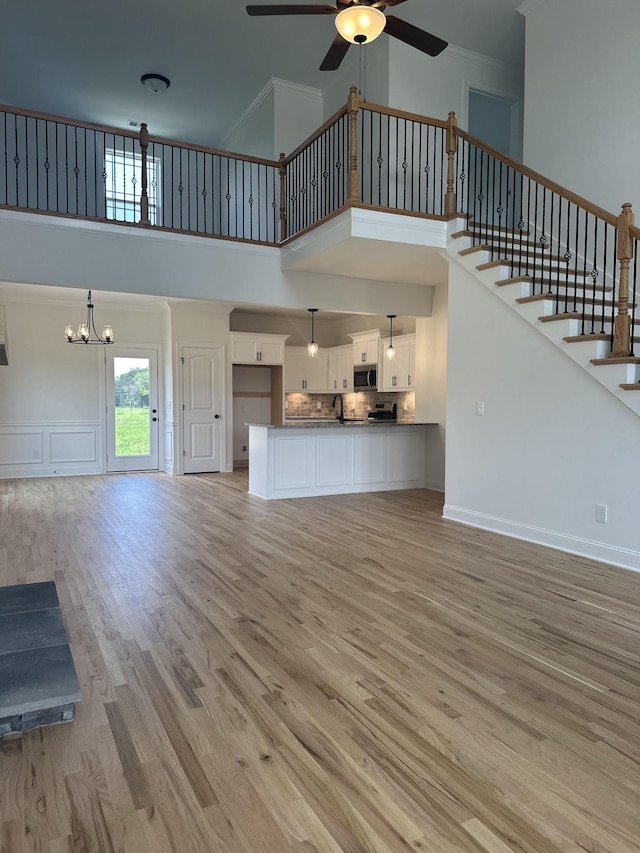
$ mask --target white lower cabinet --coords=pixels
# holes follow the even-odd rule
[[[331,486],[342,486],[349,485],[352,480],[353,458],[353,437],[345,433],[336,434],[332,431],[326,429],[327,435],[317,434],[316,439],[316,475],[315,484],[320,487]]]
[[[385,482],[387,478],[387,450],[389,442],[389,437],[388,433],[378,434],[377,429],[375,433],[359,434],[355,436],[354,471],[354,483],[358,485],[381,483]]]
[[[315,482],[314,465],[314,459],[315,451],[313,435],[288,434],[275,435],[274,460],[274,489],[287,491],[312,488]]]
[[[309,427],[282,427],[258,424],[249,426],[249,492],[267,499],[415,488],[424,487],[425,447],[425,425],[393,425]]]

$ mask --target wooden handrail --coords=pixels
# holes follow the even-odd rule
[[[421,115],[406,111],[393,109],[382,105],[374,104],[364,101],[360,101],[359,104],[360,109],[409,120],[417,122],[422,124],[426,124],[445,129],[449,127],[449,122]]]
[[[348,104],[345,104],[320,126],[321,127],[294,149],[294,151],[285,158],[285,165],[287,165],[298,155],[326,132],[331,126],[335,124],[348,113]]]
[[[85,122],[62,116],[18,108],[10,105],[0,104],[0,112],[8,113],[36,119],[54,122],[60,124],[65,124],[104,133],[118,135],[137,140],[138,138],[138,133],[97,124]]]
[[[279,161],[266,158],[262,158],[201,145],[188,143],[181,141],[153,135],[149,135],[149,141],[155,143],[223,157],[256,164],[269,166],[275,169],[279,168]]]
[[[565,187],[549,179],[530,168],[470,135],[466,132],[457,128],[456,135],[483,151],[494,157],[523,175],[535,181],[544,187],[562,196],[569,201],[610,224],[616,226],[618,222],[617,216]]]

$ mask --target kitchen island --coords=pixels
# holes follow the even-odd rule
[[[310,420],[276,425],[266,424],[249,424],[249,492],[265,499],[273,499],[418,488],[425,487],[425,430],[432,424],[418,423],[357,421],[349,422]]]

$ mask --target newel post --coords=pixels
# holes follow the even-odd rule
[[[447,188],[445,198],[445,215],[452,215],[456,213],[457,202],[455,188],[455,155],[457,148],[457,137],[456,135],[457,123],[455,112],[451,111],[448,116],[446,135],[446,146],[448,159],[447,170]]]
[[[284,241],[287,237],[286,193],[286,171],[285,154],[281,151],[279,159],[280,191],[279,213],[280,217],[280,242]]]
[[[139,140],[141,151],[141,188],[140,211],[140,224],[146,225],[150,225],[148,204],[147,181],[147,151],[149,143],[149,136],[146,123],[142,123],[140,129]]]
[[[620,263],[620,273],[618,293],[617,315],[614,322],[614,334],[613,347],[609,357],[614,358],[622,358],[627,357],[631,354],[629,303],[629,275],[630,263],[633,257],[633,242],[630,231],[635,219],[630,202],[622,205],[622,211],[618,219],[617,258]]]
[[[348,188],[349,192],[348,199],[349,202],[360,202],[360,197],[358,167],[358,143],[357,124],[359,105],[359,100],[357,87],[351,86],[348,101],[349,129],[349,183]]]

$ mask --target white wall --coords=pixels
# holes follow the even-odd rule
[[[396,40],[390,40],[390,69],[389,102],[394,108],[406,110],[437,119],[446,120],[450,111],[455,111],[459,126],[466,129],[468,114],[468,92],[470,88],[507,99],[517,103],[523,98],[523,78],[520,69],[451,45],[437,57],[431,57],[407,46]]]
[[[438,424],[426,430],[426,464],[425,481],[428,488],[445,491],[445,432],[447,389],[447,339],[448,317],[448,289],[446,284],[435,288],[433,308],[430,318],[416,318],[415,387],[415,421]]]
[[[251,156],[277,160],[282,152],[289,154],[301,143],[315,132],[323,122],[323,98],[320,90],[272,77],[224,138],[224,149]]]
[[[640,53],[637,46],[640,29],[640,4],[635,0],[565,0],[534,4],[526,17],[524,159],[527,165],[617,215],[623,202],[629,201],[640,208],[640,114],[637,108],[637,92],[640,75]]]
[[[274,159],[274,91],[270,81],[245,110],[240,118],[233,127],[229,129],[223,140],[223,149],[234,152],[261,158]]]
[[[354,86],[358,87],[361,99],[372,103],[389,106],[389,44],[391,40],[384,34],[364,49],[366,60],[366,73],[361,71],[360,48],[354,44],[350,47],[338,70],[334,72],[327,72],[327,84],[323,87],[324,113],[325,121],[347,103],[350,88]]]
[[[462,268],[452,264],[449,286],[449,303],[445,517],[612,562],[640,569],[640,527],[637,522],[637,499],[640,476],[640,456],[631,450],[640,444],[640,420],[590,376]],[[609,523],[604,525],[595,521],[595,504],[608,505]],[[476,416],[476,401],[485,402],[485,417]]]
[[[77,324],[86,317],[86,291],[69,291],[69,300],[63,303],[33,300],[26,291],[24,298],[4,294],[0,284],[0,299],[5,306],[7,328],[10,345],[8,365],[0,367],[0,477],[21,477],[104,472],[105,468],[104,379],[104,347],[69,345],[63,335],[67,323]],[[111,322],[118,343],[140,343],[162,348],[162,316],[159,308],[142,312],[128,305],[101,302],[99,293],[93,292],[97,324]]]

